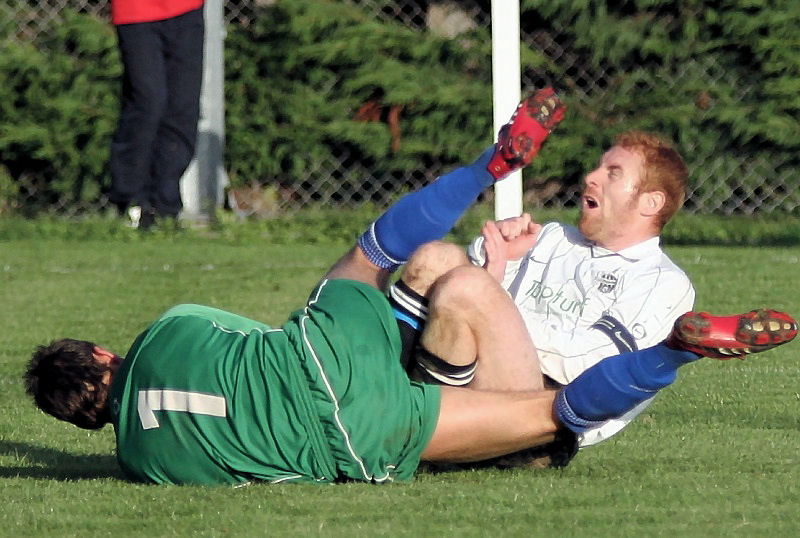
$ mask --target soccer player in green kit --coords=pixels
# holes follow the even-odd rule
[[[411,479],[420,462],[474,462],[546,443],[561,429],[578,432],[623,413],[674,381],[678,367],[722,347],[734,354],[761,351],[793,339],[798,329],[793,319],[779,312],[761,311],[723,319],[690,313],[678,324],[670,343],[600,361],[560,391],[545,390],[532,373],[539,371],[535,349],[515,305],[494,279],[481,268],[455,264],[431,290],[431,305],[445,308],[450,297],[458,297],[460,275],[478,271],[483,281],[469,292],[481,299],[462,318],[465,337],[473,342],[483,386],[512,390],[484,390],[411,382],[400,362],[402,343],[397,320],[384,293],[392,273],[419,245],[444,235],[486,186],[530,162],[551,129],[562,118],[563,107],[551,91],[544,90],[523,101],[496,145],[470,166],[454,171],[391,207],[327,273],[303,307],[278,329],[222,310],[196,305],[179,305],[169,310],[139,335],[124,358],[91,342],[65,339],[37,349],[26,372],[27,389],[42,410],[83,428],[99,428],[111,421],[116,431],[118,460],[126,475],[136,481],[183,484],[234,484],[255,480],[275,482],[328,482],[355,480],[377,483]],[[441,182],[462,182],[461,197],[442,199],[436,187]],[[406,242],[387,253],[382,238],[389,234]]]

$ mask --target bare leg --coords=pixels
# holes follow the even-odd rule
[[[485,270],[469,265],[454,268],[438,280],[430,295],[431,309],[427,325],[421,341],[425,349],[451,364],[461,366],[469,364],[477,358],[476,374],[469,387],[485,390],[504,390],[523,391],[542,390],[544,386],[536,350],[518,310],[509,296]]]
[[[547,443],[552,440],[559,425],[553,413],[554,391],[515,392],[501,392],[483,391],[467,388],[443,386],[439,419],[431,440],[422,455],[423,461],[458,463],[479,461]]]

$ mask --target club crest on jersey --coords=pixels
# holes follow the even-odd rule
[[[617,287],[618,279],[616,275],[609,273],[601,273],[598,278],[598,285],[597,289],[602,293],[610,293]]]

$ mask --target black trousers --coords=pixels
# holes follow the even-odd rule
[[[117,26],[118,42],[124,68],[120,117],[112,142],[110,163],[112,183],[108,198],[122,210],[130,205],[140,205],[144,211],[150,211],[159,216],[177,216],[182,207],[179,180],[192,158],[196,144],[203,65],[204,22],[202,8],[166,20]]]

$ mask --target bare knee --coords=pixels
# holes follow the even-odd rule
[[[457,267],[468,265],[469,263],[463,248],[457,245],[441,241],[434,241],[424,244],[417,249],[411,257],[405,267],[401,278],[410,288],[421,295],[426,296],[433,284],[439,278]]]
[[[497,283],[484,269],[467,264],[456,267],[449,271],[438,279],[431,293],[431,299],[434,304],[451,308],[466,309],[482,302],[493,294],[503,292]]]

